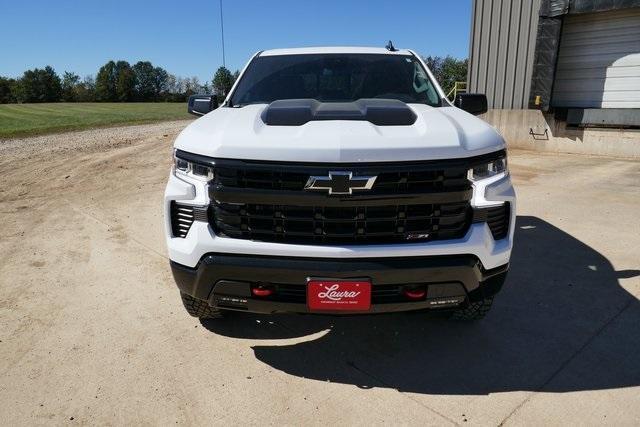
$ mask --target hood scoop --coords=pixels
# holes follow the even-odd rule
[[[314,99],[291,99],[274,101],[265,108],[261,116],[264,123],[273,126],[300,126],[311,121],[334,120],[345,120],[366,121],[379,126],[406,126],[411,125],[415,122],[417,117],[413,110],[403,101],[388,99],[362,99],[352,102],[320,102]]]

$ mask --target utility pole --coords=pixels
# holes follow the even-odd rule
[[[222,0],[219,0],[220,8],[220,19],[221,25],[222,45],[222,51],[223,67],[227,68],[226,67],[225,56],[225,51],[224,32],[223,17]]]

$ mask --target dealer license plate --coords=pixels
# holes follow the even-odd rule
[[[364,280],[344,280],[322,279],[310,279],[307,284],[307,303],[310,311],[366,311],[370,309],[371,303],[371,285],[370,281]]]

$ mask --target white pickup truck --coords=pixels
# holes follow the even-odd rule
[[[424,310],[448,311],[454,319],[476,320],[486,315],[508,272],[515,219],[515,194],[508,172],[504,139],[490,126],[475,116],[488,108],[485,95],[460,94],[452,106],[421,57],[409,50],[373,48],[329,47],[268,50],[254,54],[220,107],[214,96],[191,96],[188,111],[203,116],[185,128],[175,140],[173,165],[164,197],[166,239],[173,274],[188,313],[199,318],[217,318],[228,312],[356,314]]]

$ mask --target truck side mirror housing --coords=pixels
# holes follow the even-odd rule
[[[466,93],[462,94],[457,94],[453,105],[472,114],[477,115],[485,113],[488,111],[488,105],[487,98],[485,94],[469,94]]]
[[[218,101],[216,95],[191,95],[188,100],[188,112],[198,116],[202,116],[212,111],[218,107]]]

